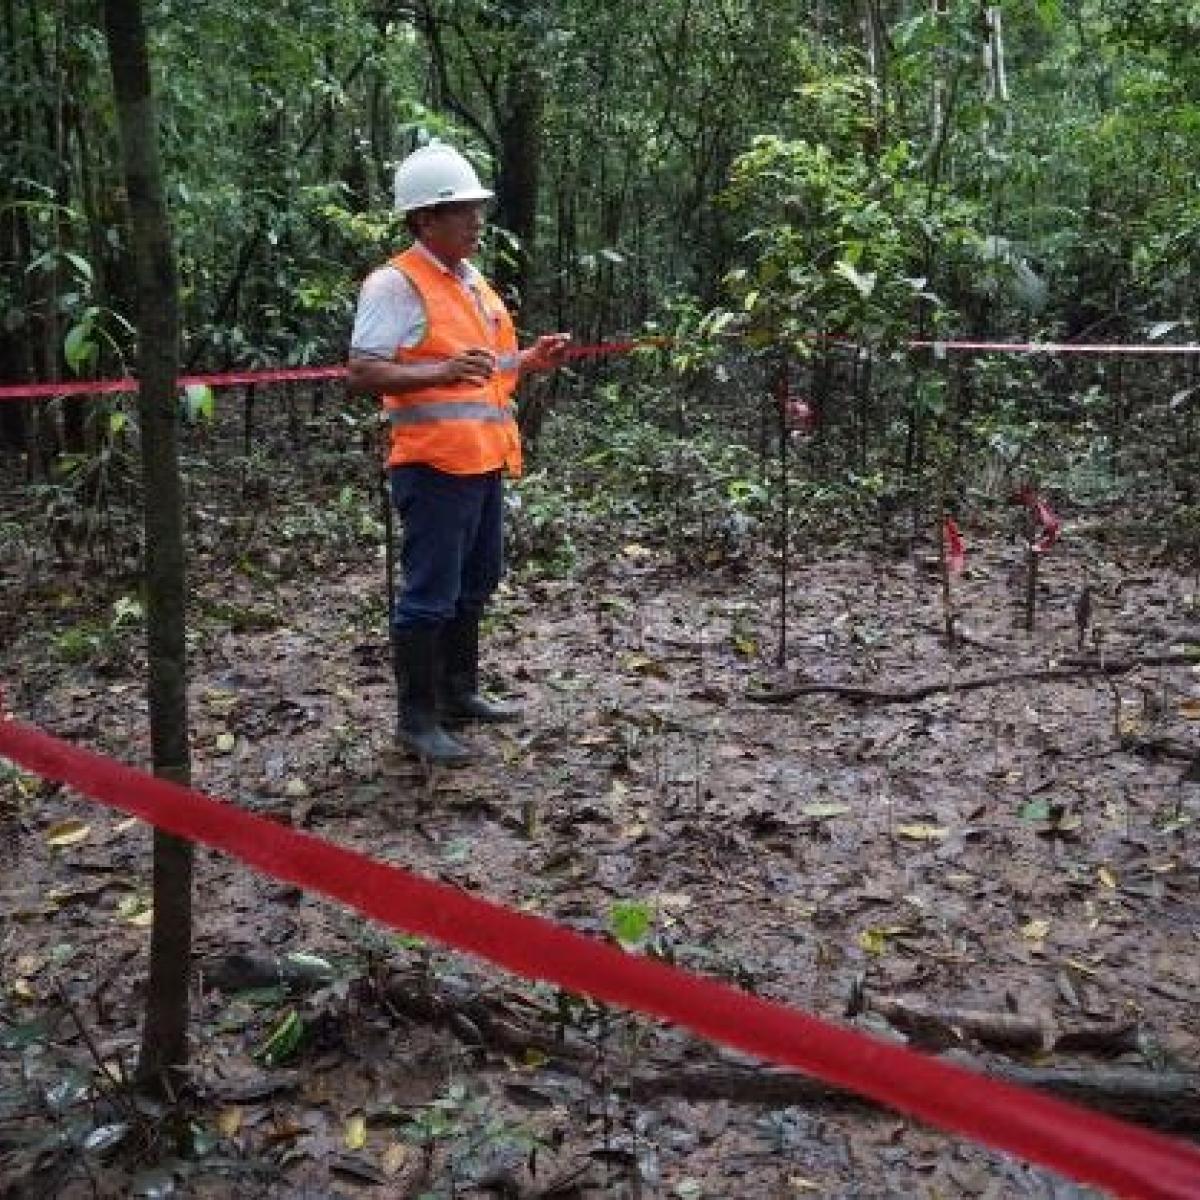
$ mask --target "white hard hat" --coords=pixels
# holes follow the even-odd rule
[[[418,149],[401,162],[395,172],[395,208],[402,214],[443,203],[488,200],[495,194],[483,187],[473,167],[463,155],[447,144],[434,142]]]

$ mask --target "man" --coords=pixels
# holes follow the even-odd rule
[[[521,373],[559,366],[568,335],[545,335],[522,351],[506,306],[468,260],[478,250],[491,191],[483,188],[471,164],[451,146],[433,142],[404,159],[395,173],[395,202],[415,243],[369,276],[361,289],[348,363],[351,389],[380,395],[391,425],[388,462],[392,500],[403,522],[402,590],[394,609],[394,658],[399,695],[397,740],[427,762],[456,766],[471,761],[471,750],[443,727],[443,722],[517,720],[519,710],[489,701],[479,693],[479,630],[482,611],[502,577],[502,473],[520,474],[521,450],[511,399]]]

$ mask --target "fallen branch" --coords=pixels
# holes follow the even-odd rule
[[[470,980],[437,978],[421,971],[395,972],[383,980],[359,979],[352,988],[359,1001],[373,1000],[395,1016],[442,1026],[470,1047],[524,1057],[532,1050],[588,1082],[595,1073],[599,1046],[563,1020],[553,1007],[521,993],[506,992],[503,997],[478,990]],[[1161,1072],[1125,1067],[1078,1069],[982,1064],[957,1051],[945,1057],[987,1076],[1055,1093],[1159,1129],[1200,1135],[1200,1074],[1179,1071]],[[696,1100],[718,1100],[776,1106],[820,1104],[867,1110],[877,1108],[872,1101],[801,1075],[764,1066],[684,1065],[674,1060],[644,1070],[612,1059],[607,1068],[608,1087],[618,1087],[639,1102],[665,1096]],[[1095,1041],[1098,1026],[1065,1032],[1054,1043],[1056,1049],[1083,1049],[1072,1037]],[[902,1009],[911,1015],[921,1010],[912,1002],[879,1000],[869,1002],[879,1012],[888,1007],[897,1020]],[[979,1030],[999,1016],[943,1009],[940,1016],[955,1014]],[[1099,1037],[1114,1049],[1127,1034],[1123,1027],[1107,1026]],[[1020,1018],[1000,1023],[1014,1039],[1029,1035]],[[278,1071],[270,1083],[290,1086],[290,1077]]]
[[[1200,1075],[1188,1072],[1160,1072],[1128,1067],[1080,1069],[983,1064],[957,1051],[945,1057],[986,1075],[1062,1095],[1103,1111],[1130,1117],[1146,1125],[1165,1130],[1200,1133]],[[589,1079],[595,1068],[597,1049],[577,1035],[543,1027],[549,1012],[540,1008],[531,1009],[532,1021],[515,1016],[511,1006],[481,995],[450,995],[430,981],[407,975],[392,975],[383,993],[388,1007],[411,1018],[430,1020],[445,1026],[469,1044],[521,1055],[531,1050],[540,1051],[562,1068]],[[631,1068],[626,1074],[615,1061],[608,1066],[609,1081],[639,1101],[667,1095],[692,1100],[718,1100],[775,1105],[820,1104],[867,1110],[877,1107],[869,1100],[801,1075],[767,1067],[685,1066],[673,1061],[650,1071]],[[1052,1043],[1057,1050],[1128,1049],[1131,1030],[1118,1026],[1084,1026],[1062,1032]],[[1010,1047],[1018,1040],[1023,1048],[1042,1048],[1045,1028],[1017,1017],[1008,1027]],[[995,1014],[971,1014],[957,1010],[944,1010],[941,1015],[965,1016],[977,1031],[1006,1024]],[[885,1005],[885,1001],[870,1001],[871,1008]]]
[[[879,689],[835,683],[811,683],[768,691],[746,693],[749,701],[765,704],[787,703],[805,696],[823,694],[835,696],[857,703],[877,704],[914,703],[935,694],[970,692],[1014,683],[1059,681],[1094,674],[1110,677],[1126,674],[1142,667],[1174,665],[1195,665],[1200,659],[1195,653],[1177,652],[1126,659],[1064,658],[1061,666],[1036,670],[1014,671],[997,675],[944,681],[897,689]]]
[[[1118,1054],[1137,1051],[1139,1047],[1139,1029],[1133,1022],[1083,1024],[1064,1028],[1014,1013],[935,1006],[919,1000],[889,997],[869,997],[864,1000],[864,1008],[879,1015],[921,1047],[939,1049],[960,1045],[969,1039],[995,1049],[1007,1050]]]
[[[1154,1072],[1142,1069],[1117,1067],[1078,1069],[979,1064],[956,1054],[952,1059],[989,1077],[1051,1093],[1165,1131],[1192,1134],[1200,1133],[1200,1075],[1188,1072]],[[876,1107],[868,1100],[801,1075],[765,1068],[724,1066],[690,1067],[664,1063],[660,1069],[637,1071],[627,1079],[629,1097],[640,1102],[669,1096],[694,1101],[724,1101],[777,1107],[827,1105],[865,1110]]]

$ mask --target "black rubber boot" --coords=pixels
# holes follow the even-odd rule
[[[439,708],[444,719],[455,722],[476,721],[491,723],[515,723],[523,719],[522,710],[516,705],[490,701],[479,692],[479,645],[480,621],[478,616],[464,615],[447,622],[441,629],[441,652],[444,671]]]
[[[397,743],[406,747],[419,758],[433,765],[455,767],[466,765],[474,759],[472,751],[445,731],[438,722],[436,707],[436,679],[440,630],[435,626],[396,629],[394,636],[394,662],[398,694]]]

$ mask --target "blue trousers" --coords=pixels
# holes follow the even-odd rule
[[[403,524],[401,557],[402,585],[392,613],[396,629],[440,624],[460,616],[479,616],[503,575],[502,483],[500,470],[480,475],[452,475],[424,465],[414,464],[390,469],[391,500]]]

